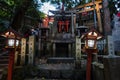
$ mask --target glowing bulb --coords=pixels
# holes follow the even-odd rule
[[[8,46],[14,46],[14,39],[9,39],[8,42]]]

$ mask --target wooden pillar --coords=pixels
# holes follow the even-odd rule
[[[96,4],[96,9],[98,22],[98,28],[101,33],[103,32],[102,27],[101,15],[100,11],[99,4]]]
[[[71,14],[71,26],[72,32],[72,36],[74,36],[74,15],[72,11]]]
[[[38,45],[39,57],[41,56],[41,51],[40,53],[41,49],[41,29],[39,29],[39,35],[38,40],[39,38]]]
[[[76,37],[76,59],[78,62],[81,58],[81,40],[77,35]]]
[[[71,44],[69,42],[68,47],[68,53],[69,55],[67,56],[71,57]]]
[[[62,21],[58,21],[58,32],[61,32],[62,30]]]
[[[56,45],[57,44],[53,43],[53,57],[55,57],[56,53]]]
[[[73,19],[74,31],[75,33],[75,29],[77,25],[76,24],[76,16],[77,15],[73,14]],[[74,33],[74,35],[75,35],[75,34]]]
[[[13,74],[14,61],[14,56],[15,50],[13,49],[12,48],[9,55],[9,59],[8,70],[7,80],[12,80]]]
[[[15,58],[14,56],[15,60],[14,58],[14,63],[16,66],[17,62],[18,56],[19,51],[15,51]]]
[[[48,31],[50,30],[46,29],[46,37],[48,37],[49,33],[48,35]]]
[[[91,80],[91,69],[92,57],[92,53],[87,53],[87,63],[86,76],[86,80]]]
[[[52,37],[54,37],[57,30],[57,27],[52,27]],[[54,16],[55,17],[54,20],[55,18],[53,25],[53,26],[57,26],[57,22],[58,24],[56,17],[56,12]]]
[[[20,64],[23,65],[25,64],[25,60],[26,50],[26,40],[27,39],[23,38],[21,40],[21,59]]]
[[[86,74],[86,80],[91,80],[91,67],[92,59],[92,55],[93,53],[97,53],[97,49],[86,49],[87,55],[87,61]]]
[[[28,63],[30,64],[34,64],[34,60],[35,50],[35,36],[29,36],[29,57],[28,55],[29,59],[28,57]]]
[[[65,21],[65,31],[68,32],[69,28],[69,21],[67,21],[69,20]]]

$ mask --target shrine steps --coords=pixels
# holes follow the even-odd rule
[[[1,55],[0,56],[0,80],[2,79],[3,75],[6,75],[7,74],[8,64],[9,60],[9,56],[8,52],[4,52],[0,54],[3,54]]]

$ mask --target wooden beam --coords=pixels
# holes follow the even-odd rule
[[[75,13],[79,13],[88,12],[94,10],[94,8],[89,8],[91,9],[82,10]],[[100,5],[99,8],[100,9],[103,7]]]
[[[86,4],[78,6],[73,9],[76,9],[81,8],[94,5],[93,2],[91,2]],[[99,4],[103,2],[101,1],[95,1],[95,4]]]

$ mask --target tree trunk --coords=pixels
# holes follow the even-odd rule
[[[104,35],[107,36],[105,35],[110,35],[112,33],[111,30],[112,32],[110,24],[111,21],[110,16],[110,12],[108,6],[109,2],[108,4],[108,0],[103,0],[103,8],[104,14],[103,12],[104,16],[103,20],[104,19],[103,21],[104,23],[103,22],[104,26],[103,24],[104,30]]]
[[[15,14],[12,21],[10,26],[17,31],[20,29],[22,21],[24,18],[25,13],[30,5],[31,4],[31,0],[25,0],[21,6],[19,6],[19,7],[15,12]]]

